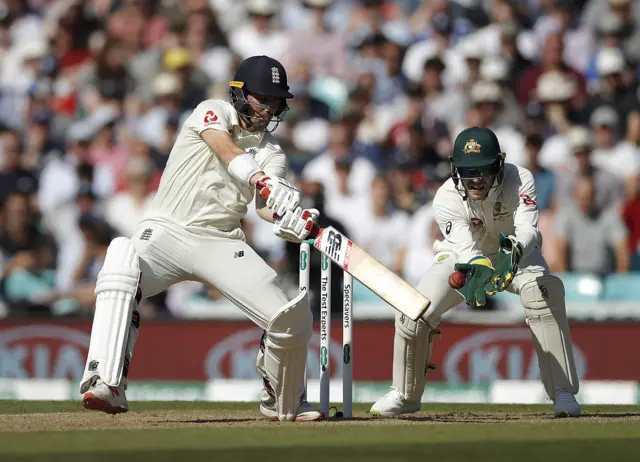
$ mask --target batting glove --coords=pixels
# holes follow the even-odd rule
[[[314,224],[315,220],[319,217],[320,213],[317,209],[303,209],[299,207],[295,210],[286,212],[284,216],[274,223],[274,227],[273,231],[276,236],[285,240],[296,243],[300,243],[307,238]]]
[[[277,177],[263,177],[258,182],[261,186],[259,193],[262,197],[266,199],[266,206],[270,209],[279,217],[283,217],[288,211],[294,211],[300,205],[301,194],[297,187],[288,181]]]

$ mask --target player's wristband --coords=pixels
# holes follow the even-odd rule
[[[247,184],[250,184],[250,179],[257,173],[262,171],[262,169],[255,160],[251,154],[242,154],[233,158],[228,165],[228,171],[233,177]]]

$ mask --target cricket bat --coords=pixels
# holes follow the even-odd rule
[[[322,228],[314,225],[309,234],[313,241],[313,246],[346,271],[386,302],[406,316],[415,321],[422,317],[431,304],[430,300],[355,244],[347,237],[332,227]],[[260,195],[266,200],[270,192],[260,180],[256,186]]]
[[[314,237],[313,246],[393,307],[414,321],[422,317],[431,304],[430,300],[354,243],[347,237],[332,227],[320,228],[314,226],[310,233],[310,237]]]

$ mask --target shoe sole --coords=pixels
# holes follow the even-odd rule
[[[384,413],[380,411],[376,410],[371,410],[370,409],[369,414],[376,417],[382,417],[389,418],[396,417],[407,414],[412,414],[417,412],[421,409],[416,409],[414,410],[407,410],[402,412],[396,413]]]
[[[296,417],[295,422],[309,422],[320,421],[325,419],[325,413],[315,411],[312,415],[307,416],[305,412]],[[262,406],[260,406],[260,410],[263,416],[271,420],[275,421],[279,421],[278,416],[271,411],[266,409]]]
[[[312,418],[310,418],[307,416],[300,416],[296,417],[295,421],[298,422],[310,422],[321,421],[325,419],[325,414],[323,413],[318,413],[318,415]],[[265,416],[274,421],[279,421],[279,418],[276,416]]]
[[[113,406],[106,400],[102,398],[96,397],[92,392],[87,392],[83,398],[83,407],[88,410],[92,410],[101,411],[113,415],[121,413],[126,413],[129,409],[118,406]]]

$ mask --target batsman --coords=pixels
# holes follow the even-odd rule
[[[172,149],[150,212],[142,220],[132,238],[118,237],[110,243],[95,286],[96,303],[88,356],[80,388],[85,408],[114,414],[127,411],[127,378],[140,325],[138,306],[140,301],[184,280],[199,281],[216,287],[246,315],[266,332],[257,366],[271,394],[259,407],[265,416],[283,421],[313,421],[325,417],[304,401],[304,379],[307,345],[312,333],[312,318],[306,291],[291,299],[274,281],[277,274],[246,242],[240,225],[254,196],[257,213],[273,225],[273,232],[282,239],[298,242],[306,239],[319,213],[316,209],[304,210],[300,207],[300,191],[284,178],[288,163],[285,154],[271,134],[288,108],[286,99],[291,99],[285,68],[276,60],[266,56],[253,56],[240,63],[229,86],[230,101],[211,99],[200,103],[185,121]],[[164,340],[168,348],[179,348],[169,337]]]
[[[579,387],[565,305],[565,293],[562,281],[551,273],[541,251],[542,237],[539,231],[534,178],[527,169],[506,163],[496,135],[488,128],[472,127],[461,132],[455,140],[451,163],[452,176],[438,191],[433,201],[436,219],[445,239],[434,243],[435,262],[418,284],[417,289],[431,300],[431,306],[416,323],[396,311],[393,365],[393,381],[390,391],[371,407],[371,415],[394,416],[419,411],[427,372],[434,367],[429,362],[433,349],[433,340],[441,335],[437,327],[443,314],[463,301],[475,306],[485,305],[485,297],[505,290],[519,295],[537,352],[541,379],[547,394],[554,404],[555,417],[578,417],[581,409],[575,398]],[[450,286],[449,279],[453,272],[463,273],[454,275]]]

